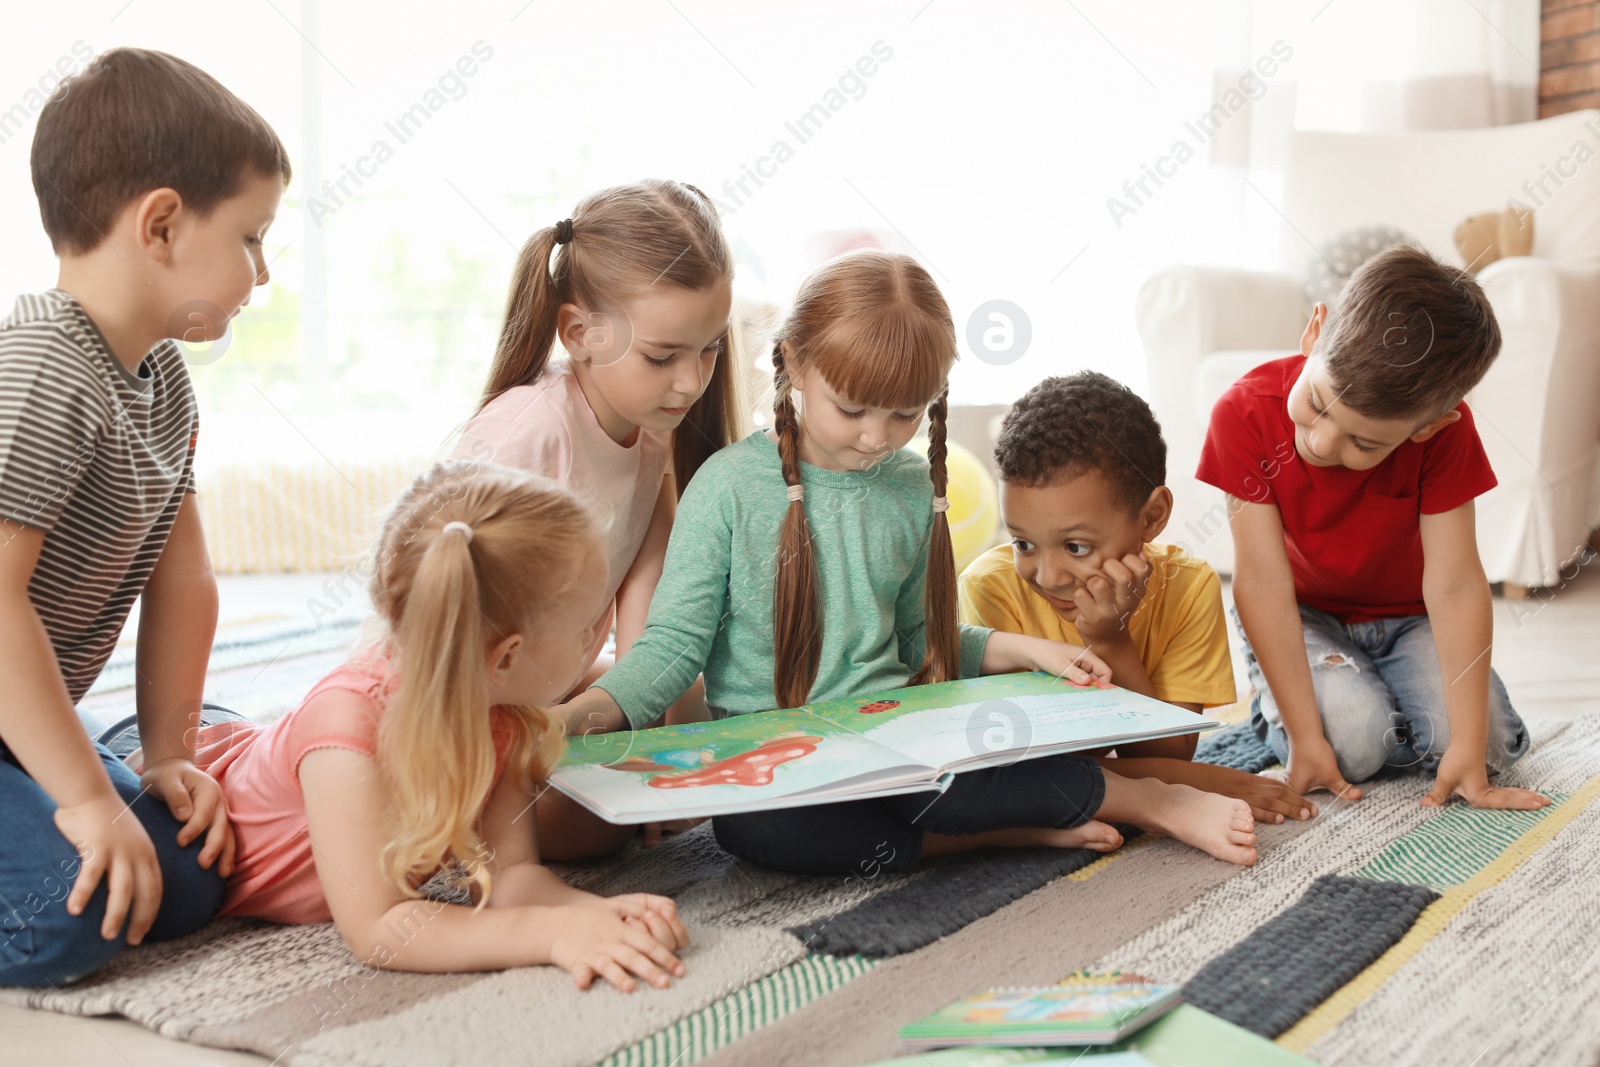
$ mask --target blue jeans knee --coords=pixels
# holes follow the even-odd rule
[[[1305,650],[1324,736],[1334,750],[1341,776],[1350,782],[1364,781],[1378,772],[1402,745],[1406,736],[1392,696],[1369,656],[1345,635],[1343,626],[1330,614],[1300,604]],[[1249,678],[1255,690],[1251,719],[1255,732],[1282,761],[1287,762],[1289,746],[1280,711],[1247,639],[1244,648]]]
[[[99,934],[109,896],[104,876],[80,916],[68,914],[65,903],[81,865],[75,848],[55,829],[55,804],[6,752],[0,759],[0,806],[10,822],[5,843],[0,846],[0,985],[66,985],[96,971],[126,946],[123,933],[108,941]],[[204,836],[182,848],[175,841],[182,825],[157,798],[141,793],[137,776],[101,746],[96,745],[113,786],[150,836],[162,874],[162,898],[146,940],[161,942],[198,931],[220,908],[225,882],[215,869],[202,869],[197,862]]]
[[[1434,774],[1450,744],[1451,732],[1446,703],[1446,690],[1431,622],[1425,615],[1390,621],[1394,638],[1376,661],[1404,719],[1407,736],[1405,747],[1391,758],[1391,765],[1420,768],[1424,773]],[[1491,775],[1507,768],[1527,751],[1531,739],[1522,721],[1513,708],[1499,673],[1490,669],[1488,682],[1485,762]]]

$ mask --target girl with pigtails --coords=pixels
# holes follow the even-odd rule
[[[618,663],[565,709],[569,717],[593,718],[614,728],[648,723],[702,670],[711,715],[721,717],[960,677],[1038,669],[1081,683],[1110,676],[1105,664],[1082,647],[958,624],[953,556],[945,513],[947,378],[958,352],[950,313],[932,278],[913,259],[864,251],[825,264],[804,283],[774,345],[775,421],[708,459],[682,499],[645,632]],[[1085,756],[1053,755],[956,775],[948,791],[717,817],[713,824],[720,845],[737,855],[775,868],[818,873],[912,869],[925,857],[980,847],[1049,846],[1114,850],[1122,841],[1111,821],[1159,830],[1236,864],[1255,862],[1253,820],[1247,803],[1184,786],[1118,776]],[[903,450],[927,416],[929,457]]]
[[[626,652],[642,631],[662,565],[679,494],[706,458],[744,433],[744,404],[730,318],[733,260],[713,204],[699,189],[674,181],[649,180],[599,191],[580,202],[571,217],[534,233],[518,255],[502,330],[479,410],[465,427],[452,457],[486,459],[549,477],[569,487],[598,519],[604,551],[588,580],[605,590],[592,627],[582,686],[596,679],[613,661],[602,650],[614,623],[617,657]],[[637,831],[604,822],[557,792],[541,796],[535,815],[551,858],[580,859],[616,851]],[[703,689],[693,679],[661,707],[670,721],[704,717]],[[595,722],[573,722],[571,733],[592,732]],[[659,838],[660,827],[646,827],[646,844]],[[558,341],[568,358],[550,359]]]
[[[563,749],[562,725],[545,710],[581,679],[603,590],[591,577],[603,566],[600,531],[573,494],[546,479],[500,466],[467,462],[441,465],[412,484],[385,522],[370,590],[379,629],[370,642],[314,687],[300,706],[272,725],[229,722],[201,728],[195,762],[221,784],[236,834],[236,854],[221,913],[295,924],[331,921],[364,966],[419,972],[458,972],[552,963],[569,971],[582,989],[601,977],[626,993],[642,979],[662,988],[685,971],[676,955],[688,938],[671,899],[643,893],[604,898],[572,888],[541,863],[538,835],[527,812]],[[455,871],[475,903],[453,904],[421,896],[419,886],[439,871]]]

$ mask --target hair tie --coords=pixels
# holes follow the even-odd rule
[[[465,522],[459,521],[453,521],[445,523],[441,530],[441,536],[454,531],[460,532],[465,538],[468,544],[472,542],[474,534],[472,527]]]
[[[803,485],[799,484],[788,485],[787,495],[788,493],[788,499],[792,502],[803,500]]]
[[[571,218],[567,218],[555,224],[555,244],[562,245],[569,243],[573,238],[573,222]]]
[[[935,496],[932,502],[932,509],[935,513],[946,512],[949,508],[949,501],[947,497],[943,496]]]

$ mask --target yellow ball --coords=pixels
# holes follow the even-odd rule
[[[947,442],[946,468],[948,475],[947,497],[950,505],[947,514],[957,574],[992,545],[999,523],[999,512],[997,490],[993,479],[980,460],[969,450],[953,442]],[[925,437],[918,437],[905,447],[926,456],[928,442]]]

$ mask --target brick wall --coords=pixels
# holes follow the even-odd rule
[[[1539,117],[1543,118],[1585,108],[1600,108],[1600,0],[1542,0],[1541,49],[1539,91]]]

